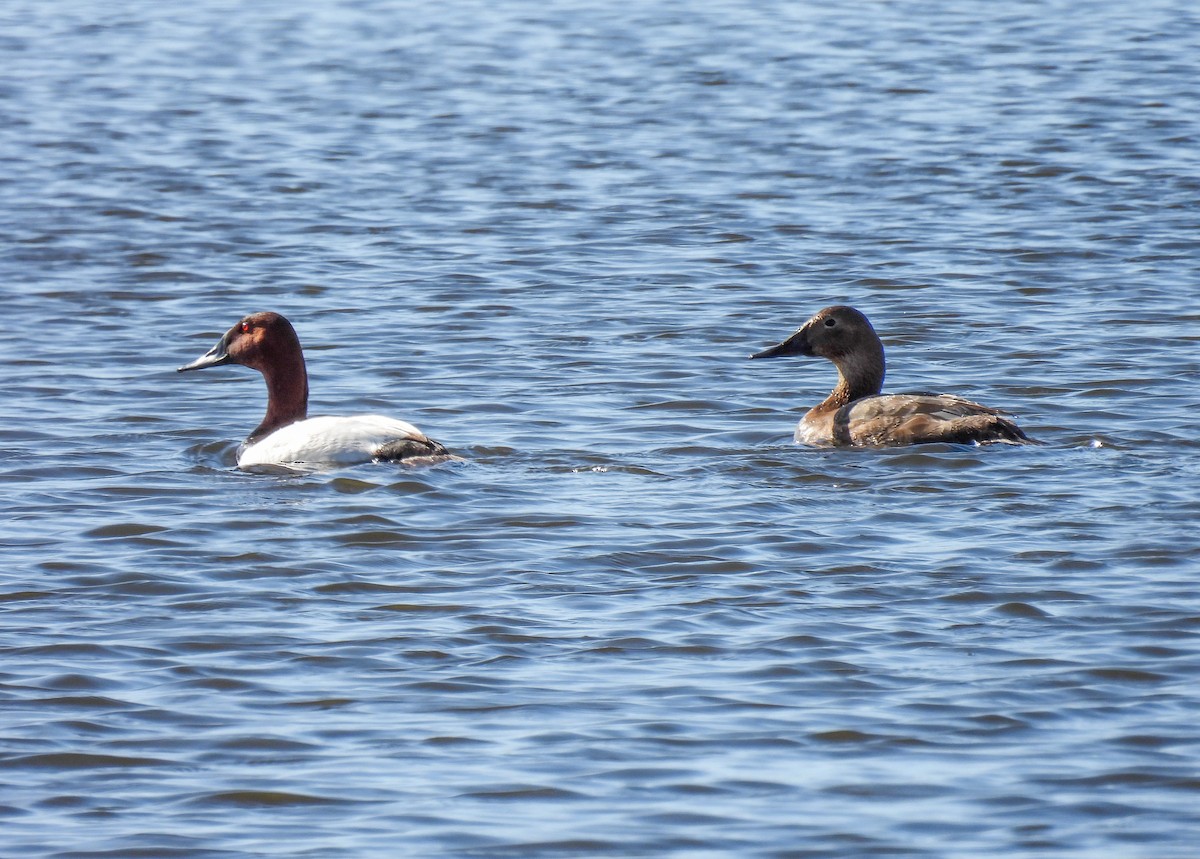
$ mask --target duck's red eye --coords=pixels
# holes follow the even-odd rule
[[[250,323],[246,322],[241,322],[241,328],[242,332],[248,332],[251,327]]]

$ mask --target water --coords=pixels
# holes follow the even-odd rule
[[[1181,857],[1200,844],[1200,607],[1198,603],[1200,182],[1197,12],[1186,2],[692,3],[604,4],[343,2],[9,3],[0,10],[0,174],[3,554],[0,582],[0,808],[6,855],[29,857],[190,856],[694,856]],[[890,349],[888,390],[949,390],[1011,411],[1045,447],[827,451],[792,446],[794,422],[833,385],[833,368],[817,360],[745,361],[835,301],[867,311]],[[375,464],[298,477],[238,473],[233,454],[264,408],[261,379],[240,367],[174,374],[246,311],[288,314],[307,348],[315,413],[383,412],[413,421],[468,462],[420,471]]]

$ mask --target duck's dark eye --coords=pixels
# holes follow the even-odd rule
[[[825,327],[830,328],[836,327],[837,323],[835,318],[829,317],[824,320]]]

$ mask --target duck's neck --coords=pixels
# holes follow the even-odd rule
[[[869,348],[863,349],[853,354],[841,357],[834,361],[839,373],[838,383],[821,406],[826,409],[837,409],[861,398],[881,393],[885,374],[885,361],[882,343],[877,341]]]
[[[254,443],[277,429],[305,419],[307,414],[308,387],[306,369],[302,353],[297,345],[296,352],[285,361],[262,370],[268,393],[267,410],[263,420],[247,439],[247,443]]]

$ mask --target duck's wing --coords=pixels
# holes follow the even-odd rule
[[[862,398],[842,407],[834,416],[832,432],[834,444],[843,445],[882,446],[944,442],[951,443],[984,443],[995,442],[1026,443],[1031,440],[1014,422],[999,411],[957,396],[941,394],[890,394]]]
[[[449,458],[458,459],[451,454],[444,445],[422,434],[420,437],[411,437],[390,442],[380,447],[374,454],[374,458],[379,460],[412,463],[419,461],[431,462]]]

